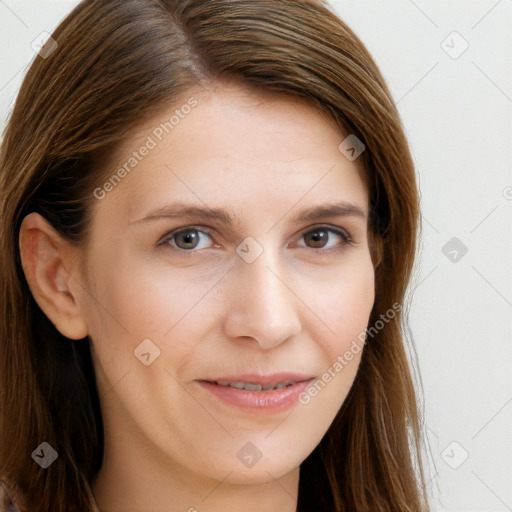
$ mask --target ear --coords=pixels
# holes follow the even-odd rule
[[[61,334],[70,339],[81,339],[87,336],[88,332],[86,321],[80,308],[77,294],[83,289],[76,280],[76,265],[78,253],[78,249],[72,246],[60,236],[50,224],[38,213],[33,212],[24,218],[20,227],[19,242],[21,260],[26,279],[33,296],[38,305]]]

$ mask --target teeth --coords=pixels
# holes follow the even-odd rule
[[[243,387],[244,389],[254,391],[261,391],[262,389],[262,385],[260,384],[255,384],[247,383],[243,385]]]
[[[295,381],[287,381],[279,383],[262,384],[248,383],[240,382],[218,381],[217,384],[223,386],[233,387],[237,389],[243,389],[253,391],[264,391],[276,389],[281,389],[288,386],[292,385],[296,383]]]

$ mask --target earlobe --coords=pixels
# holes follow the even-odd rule
[[[65,336],[71,339],[81,339],[87,337],[88,331],[84,316],[79,306],[80,302],[71,288],[81,289],[71,286],[74,279],[73,274],[73,252],[77,250],[69,245],[41,215],[34,212],[24,218],[20,228],[19,239],[19,246],[22,265],[28,285],[35,300],[41,309],[58,330]]]

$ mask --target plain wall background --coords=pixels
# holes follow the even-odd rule
[[[512,511],[512,273],[511,268],[512,232],[512,0],[473,1],[457,0],[420,1],[406,0],[330,0],[341,17],[356,31],[377,61],[397,102],[416,162],[422,198],[423,218],[421,248],[415,280],[411,285],[412,303],[410,321],[422,375],[428,437],[432,450],[428,487],[435,500],[434,510],[456,512],[491,512]],[[38,1],[0,0],[0,131],[3,127],[24,75],[35,54],[30,44],[43,30],[50,33],[78,1]]]

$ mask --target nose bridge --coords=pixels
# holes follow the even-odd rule
[[[282,262],[280,253],[278,248],[271,248],[269,241],[257,257],[252,261],[241,256],[235,260],[235,266],[230,287],[232,291],[229,301],[226,325],[227,334],[231,337],[251,337],[259,342],[261,346],[268,348],[278,345],[299,332],[301,327],[298,309],[298,302],[291,290],[292,286],[285,281],[290,279]],[[242,242],[241,247],[247,249]]]

